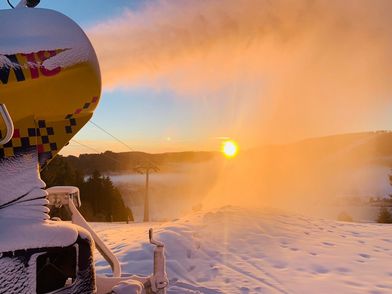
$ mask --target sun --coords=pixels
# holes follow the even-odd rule
[[[236,142],[232,140],[230,140],[223,142],[222,149],[222,151],[223,153],[226,157],[231,158],[237,155],[238,151],[238,146]]]

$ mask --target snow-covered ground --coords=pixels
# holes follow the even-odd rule
[[[173,222],[144,224],[93,224],[93,227],[119,258],[124,272],[147,274],[152,271],[152,247],[148,244],[147,231],[150,226],[155,228],[158,239],[164,241],[167,247],[167,262],[169,278],[171,282],[169,293],[302,293],[367,293],[371,294],[392,293],[392,269],[390,261],[392,257],[392,225],[338,222],[324,219],[317,219],[270,210],[252,210],[229,206],[197,212]],[[110,273],[109,266],[99,257],[97,263],[97,273]]]

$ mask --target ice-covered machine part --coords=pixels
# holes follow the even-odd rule
[[[77,24],[67,17],[53,10],[28,8],[30,2],[38,3],[38,0],[20,1],[16,9],[10,10],[0,10],[0,115],[0,228],[0,293],[60,293],[64,294],[93,293],[151,293],[164,294],[168,283],[165,268],[164,244],[155,243],[154,260],[154,273],[146,278],[134,275],[122,276],[120,265],[116,257],[95,233],[77,209],[81,202],[73,203],[74,197],[66,197],[68,206],[72,208],[73,224],[49,220],[45,184],[40,178],[39,172],[72,138],[89,120],[98,104],[101,92],[101,81],[98,61],[93,48],[87,37]],[[113,268],[113,277],[95,276],[93,255],[94,249],[94,238],[99,249],[111,264]],[[76,187],[71,191],[79,191]]]
[[[5,111],[0,120],[0,138],[4,139],[0,148],[0,219],[16,219],[15,223],[22,222],[42,222],[48,218],[48,214],[45,185],[40,178],[39,171],[47,164],[90,118],[99,100],[101,89],[100,71],[94,50],[87,37],[78,25],[66,16],[48,9],[31,9],[21,2],[21,8],[0,11],[1,24],[0,29],[1,40],[0,45],[0,104]],[[28,244],[21,245],[28,249]]]
[[[18,151],[14,156],[0,159],[0,177],[1,181],[0,194],[0,293],[48,293],[53,291],[69,289],[65,293],[92,293],[95,289],[95,278],[93,258],[93,243],[89,233],[81,228],[64,222],[54,222],[47,219],[49,210],[45,205],[49,202],[46,198],[47,194],[44,189],[45,183],[39,178],[38,161],[38,154],[36,148],[27,148],[22,151]]]
[[[95,52],[88,38],[78,25],[66,16],[52,10],[35,8],[20,8],[8,10],[0,10],[1,25],[0,30],[1,39],[0,46],[0,104],[5,105],[13,121],[15,130],[12,141],[0,147],[0,158],[13,156],[18,149],[33,146],[29,139],[36,137],[35,146],[38,152],[39,165],[41,169],[60,151],[91,117],[98,104],[101,92],[101,80],[98,62]],[[5,137],[7,130],[6,124],[0,119],[1,138]],[[21,124],[26,118],[33,117],[29,124]]]
[[[48,202],[46,198],[47,193],[43,190],[45,183],[39,178],[38,161],[38,156],[35,148],[31,148],[13,157],[0,159],[0,177],[2,182],[0,192],[0,221],[6,218],[19,219],[26,219],[29,221],[41,221],[49,218],[48,214],[49,210],[46,206]]]
[[[93,293],[96,289],[93,255],[94,244],[90,234],[82,228],[63,222],[49,221],[45,184],[40,178],[39,171],[59,152],[90,118],[99,100],[101,89],[101,82],[98,62],[94,51],[88,39],[79,26],[67,17],[57,12],[45,9],[31,9],[23,7],[11,10],[0,10],[1,25],[0,30],[0,104],[9,114],[3,113],[0,125],[0,293]]]
[[[44,190],[45,184],[39,177],[37,153],[35,149],[31,148],[13,157],[0,159],[0,177],[1,181],[0,196],[0,233],[2,237],[0,239],[0,252],[11,251],[41,247],[68,246],[77,240],[77,228],[64,223],[58,223],[45,221],[49,218],[47,205],[48,201],[46,198],[47,192]]]
[[[149,229],[149,235],[150,243],[155,246],[154,253],[154,270],[152,275],[148,276],[142,276],[123,274],[121,272],[120,264],[117,258],[110,250],[94,231],[77,209],[81,205],[78,188],[70,186],[57,186],[47,189],[49,202],[51,207],[56,206],[65,210],[67,213],[63,214],[66,218],[71,218],[73,224],[77,224],[87,230],[92,236],[95,243],[96,247],[100,253],[112,268],[112,276],[97,276],[96,279],[98,294],[114,293],[123,294],[121,293],[129,294],[146,293],[165,294],[169,282],[166,273],[166,260],[164,250],[164,244],[154,239],[153,230]]]

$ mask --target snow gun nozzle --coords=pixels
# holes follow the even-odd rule
[[[153,238],[153,230],[151,227],[149,230],[149,237],[150,243],[157,246],[158,247],[164,247],[164,244],[163,243],[158,241]]]
[[[8,4],[13,8],[17,8],[24,7],[33,8],[37,6],[40,2],[40,0],[22,0],[14,7],[8,0]]]
[[[40,2],[40,0],[27,0],[26,2],[26,6],[30,8],[33,8],[37,6]]]

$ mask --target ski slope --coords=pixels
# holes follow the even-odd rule
[[[340,222],[287,214],[271,210],[256,211],[230,206],[217,209],[197,212],[172,222],[144,224],[93,224],[93,227],[119,258],[124,272],[147,274],[152,271],[152,246],[148,245],[147,231],[150,226],[154,227],[158,238],[164,241],[167,247],[167,265],[170,282],[169,293],[204,293],[208,294],[223,293],[365,293],[373,294],[392,293],[392,269],[390,262],[392,255],[392,225],[353,223]],[[110,268],[102,258],[97,259],[97,273],[110,273]]]

